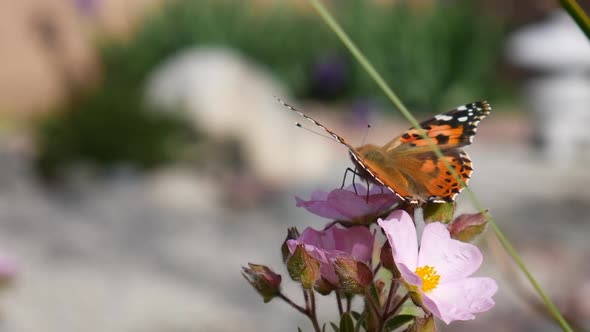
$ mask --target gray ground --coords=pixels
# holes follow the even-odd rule
[[[27,162],[5,153],[0,166],[0,249],[17,257],[21,271],[13,287],[0,295],[0,330],[9,332],[118,331],[138,332],[165,331],[296,331],[297,324],[309,328],[300,315],[278,300],[265,305],[240,276],[240,267],[250,261],[267,264],[284,274],[278,250],[288,226],[322,225],[323,221],[294,206],[293,193],[307,197],[313,188],[323,186],[311,183],[291,184],[286,192],[276,194],[270,202],[254,207],[235,209],[224,209],[217,184],[188,170],[173,169],[145,175],[126,174],[91,180],[76,176],[58,189],[44,187],[34,180]],[[483,142],[469,149],[478,170],[472,182],[475,191],[522,253],[541,282],[561,306],[588,326],[590,318],[590,296],[580,296],[582,290],[590,294],[590,246],[586,243],[590,225],[590,174],[581,167],[547,165],[522,146],[510,146]],[[527,303],[527,290],[517,292],[510,286],[521,279],[492,240],[484,239],[480,242],[487,252],[482,273],[499,277],[500,289],[496,307],[473,322],[452,324],[453,330],[508,331],[557,331],[556,327],[540,316]],[[299,302],[299,294],[284,276],[286,290]],[[326,178],[325,190],[338,184],[337,175]],[[326,317],[333,317],[334,307],[321,306]],[[472,211],[464,196],[459,204],[463,210]],[[343,158],[334,167],[343,170],[347,160]]]

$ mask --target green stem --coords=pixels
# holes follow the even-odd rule
[[[559,311],[549,298],[545,293],[528,269],[520,257],[489,214],[484,210],[481,204],[475,195],[459,176],[456,171],[452,168],[439,149],[421,127],[418,122],[371,64],[342,29],[332,16],[318,0],[309,0],[312,5],[326,23],[340,39],[356,59],[392,102],[396,107],[429,144],[435,153],[445,165],[455,178],[465,189],[465,191],[477,209],[482,212],[488,222],[496,235],[506,250],[513,259],[542,299],[547,308],[560,326],[564,332],[571,332],[572,330]]]
[[[583,10],[575,0],[560,0],[561,5],[569,14],[576,22],[580,28],[586,35],[589,40],[590,38],[590,20],[586,14]]]
[[[309,317],[316,332],[321,332],[321,329],[318,320],[317,321],[316,302],[313,288],[312,290],[309,290],[309,294],[310,298],[311,306],[309,313]]]
[[[344,312],[343,311],[342,300],[341,295],[339,289],[335,290],[337,302],[338,309],[339,315],[339,317],[343,317],[342,316]]]
[[[307,310],[303,308],[295,303],[290,299],[283,294],[279,292],[278,297],[280,298],[288,304],[290,305],[298,311],[307,316],[309,315]]]

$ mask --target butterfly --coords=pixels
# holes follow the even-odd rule
[[[355,148],[342,137],[320,123],[279,99],[284,106],[297,113],[313,123],[348,148],[352,160],[361,176],[370,181],[383,185],[407,202],[414,204],[452,202],[463,188],[462,184],[449,172],[444,163],[434,152],[430,144],[420,135],[420,131],[415,128],[411,128],[382,146],[368,144]],[[466,185],[473,170],[472,162],[466,152],[461,148],[471,144],[476,133],[478,123],[491,112],[491,108],[487,101],[478,101],[455,108],[446,113],[437,115],[420,123],[420,126],[441,151],[444,158],[456,172]]]

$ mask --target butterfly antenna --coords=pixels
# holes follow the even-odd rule
[[[371,124],[367,124],[367,129],[363,138],[361,145],[364,145],[366,140],[366,138],[367,138],[371,128],[372,128],[372,125]]]
[[[328,128],[307,115],[288,104],[276,96],[274,96],[283,106],[298,114],[315,125],[320,128],[331,136],[335,140],[340,143],[346,146],[350,149],[353,149],[350,145],[346,140],[329,129]],[[305,129],[301,124],[296,125]],[[319,134],[317,135],[324,136]]]
[[[337,143],[341,143],[334,138],[334,137],[317,132],[302,125],[301,123],[297,122],[296,121],[295,126],[305,130],[311,133],[319,136],[323,138],[329,139],[331,141]]]

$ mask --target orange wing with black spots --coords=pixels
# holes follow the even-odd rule
[[[366,145],[352,150],[351,155],[360,170],[369,174],[369,178],[386,186],[406,200],[413,203],[436,202],[449,202],[453,200],[463,187],[446,168],[444,162],[438,158],[427,141],[422,137],[417,129],[412,128],[381,147]],[[442,152],[446,161],[453,167],[464,183],[468,183],[472,170],[472,163],[467,154],[460,148],[470,144],[477,130],[478,123],[490,113],[491,109],[487,101],[481,101],[462,106],[424,121],[420,125]]]

